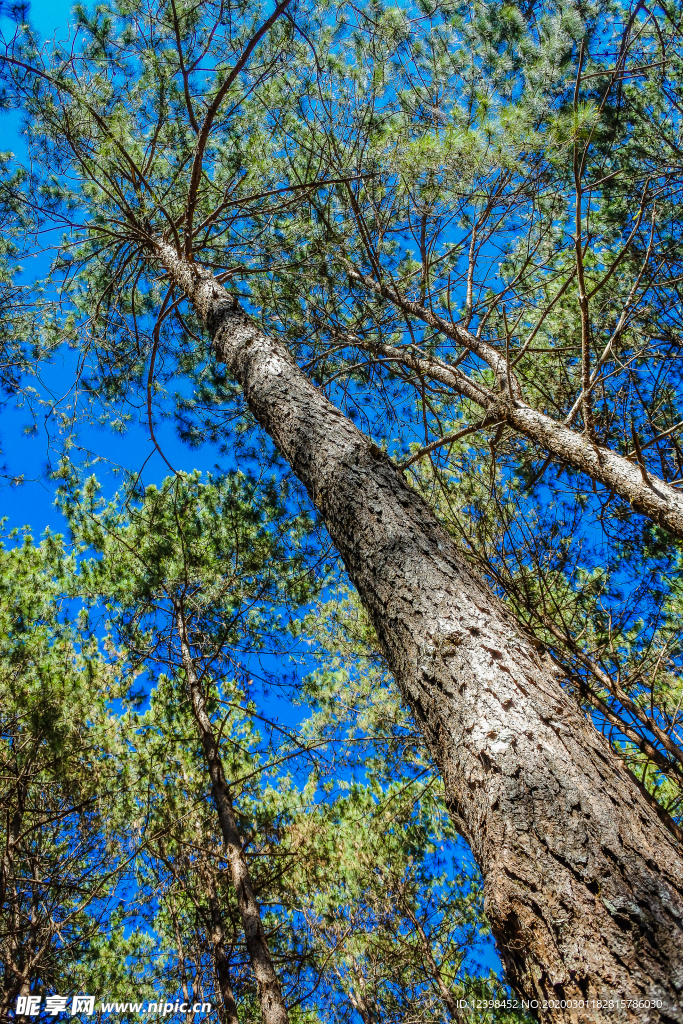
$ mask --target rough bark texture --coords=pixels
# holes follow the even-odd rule
[[[184,668],[186,673],[194,715],[210,774],[213,798],[225,844],[231,878],[235,891],[247,949],[256,980],[263,1024],[288,1024],[289,1018],[277,976],[271,958],[261,919],[260,908],[254,892],[235,816],[230,792],[212,725],[207,713],[203,692],[197,678],[181,614],[178,614],[178,624]],[[221,966],[227,970],[227,964],[220,964],[217,959],[216,964],[220,979]],[[222,990],[225,1005],[226,995]]]
[[[467,566],[429,508],[386,457],[312,385],[277,341],[263,334],[208,273],[179,259],[172,248],[161,243],[157,252],[175,284],[186,293],[211,334],[216,353],[240,383],[250,408],[308,489],[371,616],[392,671],[442,772],[450,811],[478,861],[484,877],[486,910],[511,982],[520,996],[539,1000],[538,1015],[552,1021],[683,1021],[683,853],[641,794],[631,775],[562,687],[549,662],[536,652],[514,619]],[[661,1000],[661,1009],[632,1006],[630,1000]],[[599,1000],[619,1000],[616,1007],[600,1007]]]
[[[640,467],[625,456],[600,445],[585,435],[524,403],[518,388],[495,395],[476,385],[460,370],[434,358],[421,357],[405,349],[385,344],[372,345],[354,337],[354,343],[380,355],[384,355],[439,381],[480,406],[486,413],[487,422],[505,423],[549,453],[557,462],[567,464],[584,473],[627,501],[637,511],[647,516],[679,538],[683,538],[683,494],[650,472],[643,474]],[[491,357],[494,369],[499,369]]]

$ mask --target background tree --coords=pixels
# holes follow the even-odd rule
[[[58,539],[49,537],[37,548],[28,535],[10,534],[0,552],[0,615],[2,619],[0,647],[1,784],[0,793],[3,827],[3,855],[0,864],[0,1010],[5,1016],[19,994],[58,991],[76,980],[100,933],[115,919],[125,887],[125,846],[116,828],[116,792],[130,781],[122,755],[124,747],[110,704],[127,696],[127,682],[120,676],[116,658],[102,656],[75,623],[69,622],[65,597],[55,580],[54,567],[65,555]]]
[[[169,479],[161,489],[151,488],[127,525],[117,506],[94,516],[92,488],[71,509],[71,525],[78,540],[98,549],[102,557],[82,567],[82,594],[89,597],[96,593],[121,607],[122,617],[119,635],[139,663],[160,661],[172,677],[181,672],[211,783],[212,799],[225,846],[224,851],[235,894],[265,1024],[282,1024],[289,1018],[268,945],[243,846],[229,780],[235,765],[225,765],[219,747],[218,734],[207,710],[215,675],[221,677],[248,639],[249,649],[256,652],[266,638],[281,631],[278,615],[266,615],[266,608],[305,600],[308,584],[296,546],[304,523],[285,521],[286,511],[273,487],[258,488],[238,479],[203,485],[196,478],[186,481]],[[225,1013],[237,1014],[225,987],[223,992]]]

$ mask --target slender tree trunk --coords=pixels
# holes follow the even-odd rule
[[[225,949],[226,936],[220,904],[217,895],[212,863],[207,859],[203,860],[201,873],[204,883],[210,918],[210,939],[218,985],[223,1005],[221,1014],[222,1024],[239,1024],[239,1019],[231,981],[229,959]]]
[[[306,486],[373,621],[391,669],[442,773],[449,809],[458,828],[469,843],[484,875],[486,910],[512,985],[525,998],[539,1000],[539,1016],[550,1021],[683,1021],[683,855],[680,847],[644,798],[632,776],[561,685],[552,664],[535,650],[514,618],[471,571],[425,501],[411,489],[395,466],[304,376],[283,346],[258,328],[208,272],[181,259],[170,245],[158,242],[157,251],[175,285],[187,295],[211,335],[215,351],[241,385],[249,407]],[[631,1000],[661,1000],[661,1009],[633,1006]],[[617,1007],[600,1007],[598,1000],[619,1000]]]
[[[19,841],[28,795],[28,782],[20,776],[17,780],[16,791],[17,803],[8,828],[4,851],[0,864],[0,920],[4,939],[0,945],[0,958],[2,954],[2,945],[7,949],[7,955],[4,961],[5,973],[3,991],[0,995],[0,1017],[5,1016],[18,995],[25,995],[26,982],[22,988],[21,978],[15,973],[15,967],[18,963],[20,944],[18,937],[19,933],[19,922],[16,910],[16,894],[12,879],[16,847]],[[10,976],[14,976],[14,982],[10,982]],[[15,772],[18,767],[15,763]]]
[[[428,971],[438,990],[441,1000],[446,1008],[451,1019],[459,1024],[466,1024],[466,1018],[458,1005],[458,1001],[444,981],[440,966],[436,962],[430,941],[422,925],[410,908],[407,899],[403,910],[411,921],[419,938]]]
[[[357,977],[353,975],[354,981],[350,984],[344,985],[344,980],[340,971],[335,968],[335,972],[350,1002],[352,1007],[361,1018],[363,1024],[373,1024],[373,1015],[371,1010],[366,1003],[361,989],[358,983]],[[351,970],[347,972],[351,976]]]
[[[270,954],[260,915],[260,908],[254,892],[235,816],[230,792],[212,725],[206,710],[206,704],[201,685],[198,681],[187,637],[182,610],[177,610],[177,622],[182,652],[182,657],[191,697],[194,715],[210,774],[213,798],[226,848],[229,867],[244,931],[247,949],[256,980],[262,1016],[264,1024],[288,1024],[288,1014]]]
[[[24,778],[18,778],[16,788],[17,803],[9,827],[3,855],[0,861],[0,913],[2,912],[8,887],[8,881],[11,877],[14,859],[14,850],[18,842],[21,832],[21,826],[24,816],[28,791],[28,784]]]
[[[171,894],[170,901],[170,906],[172,919],[175,933],[178,956],[178,963],[184,1002],[189,1005],[190,999],[187,970],[184,949],[180,932],[173,896]]]
[[[237,1009],[231,982],[229,961],[224,948],[225,939],[219,905],[214,892],[209,897],[209,905],[212,925],[211,940],[217,979],[224,1009],[226,1024],[239,1024]]]

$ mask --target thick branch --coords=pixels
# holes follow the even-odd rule
[[[674,488],[648,471],[644,477],[641,464],[634,465],[627,457],[606,448],[530,406],[520,399],[487,391],[471,380],[461,370],[431,356],[418,355],[410,350],[349,335],[349,343],[394,360],[453,389],[457,393],[474,402],[487,412],[489,421],[502,421],[546,450],[556,461],[570,465],[606,487],[627,501],[635,511],[645,515],[683,540],[683,496]]]

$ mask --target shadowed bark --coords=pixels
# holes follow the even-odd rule
[[[208,272],[181,259],[170,245],[158,241],[157,254],[177,288],[187,295],[212,337],[215,353],[240,383],[250,408],[307,488],[372,619],[389,664],[443,776],[449,808],[457,827],[470,844],[484,877],[486,910],[512,985],[526,998],[539,1000],[539,1016],[552,1021],[683,1021],[683,855],[680,847],[645,800],[632,776],[563,688],[551,663],[535,650],[513,617],[469,568],[425,501],[410,488],[399,471],[301,372],[283,346],[258,328]],[[661,1009],[631,1005],[630,1000],[661,1000]],[[616,1007],[600,1007],[598,1000],[621,1000]]]
[[[204,875],[204,880],[209,908],[211,925],[210,935],[218,986],[222,1000],[221,1024],[239,1024],[239,1017],[232,987],[229,958],[225,950],[226,939],[222,913],[215,889],[212,865],[206,864]]]

